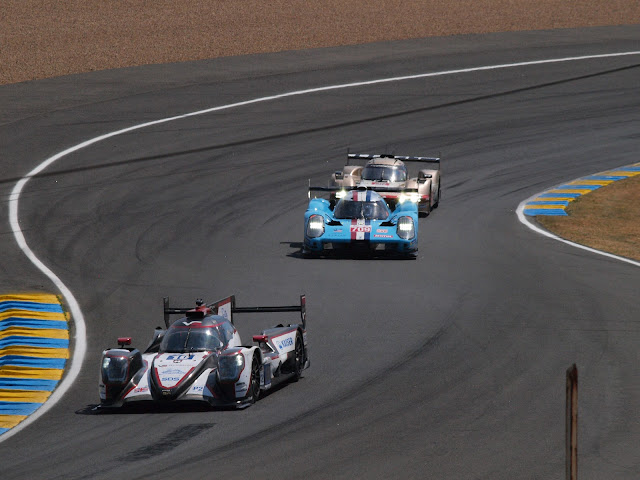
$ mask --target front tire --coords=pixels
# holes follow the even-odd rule
[[[302,257],[305,259],[315,259],[320,257],[320,253],[306,249],[304,246],[302,249]]]
[[[422,217],[426,217],[430,214],[431,210],[431,200],[429,200],[425,209],[421,211],[419,211],[419,216]]]

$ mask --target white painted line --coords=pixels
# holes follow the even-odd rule
[[[1,436],[0,443],[35,421],[53,406],[68,390],[79,374],[86,351],[86,327],[83,315],[73,294],[53,272],[37,258],[27,244],[19,224],[18,208],[20,195],[28,181],[58,160],[72,153],[109,138],[148,127],[191,117],[284,98],[334,90],[433,77],[502,69],[528,66],[596,59],[640,55],[640,50],[607,54],[591,55],[484,66],[386,78],[300,90],[224,105],[144,123],[108,133],[88,140],[65,150],[47,159],[31,171],[16,184],[9,198],[10,225],[18,246],[32,263],[50,279],[61,292],[70,310],[76,329],[75,344],[70,367],[65,377],[45,404],[25,420]]]

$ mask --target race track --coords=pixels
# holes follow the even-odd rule
[[[20,199],[20,224],[31,250],[74,292],[87,323],[87,355],[75,386],[44,416],[0,444],[2,479],[138,479],[240,475],[251,478],[323,478],[545,479],[563,476],[565,369],[575,362],[580,370],[579,454],[581,479],[638,479],[640,434],[639,404],[640,278],[639,269],[538,235],[520,224],[514,210],[523,199],[565,180],[640,160],[640,54],[457,73],[296,95],[179,119],[108,138],[62,158],[28,183]],[[47,158],[91,138],[150,121],[287,92],[393,77],[523,62],[640,50],[640,26],[436,38],[108,71],[0,87],[1,196],[5,206],[16,181]],[[212,301],[233,293],[240,305],[293,303],[306,292],[312,365],[301,382],[283,387],[245,411],[163,410],[94,414],[100,351],[125,334],[144,348],[155,326],[162,324],[162,296],[187,305],[199,296]],[[420,223],[420,255],[417,261],[304,259],[299,254],[308,183],[325,184],[331,171],[344,165],[347,149],[360,153],[392,152],[408,155],[442,154],[443,188],[441,206]],[[54,287],[18,250],[4,206],[0,212],[0,292],[54,291]],[[250,316],[236,321],[244,338],[281,319]]]

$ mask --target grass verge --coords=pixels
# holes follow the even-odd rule
[[[567,240],[621,256],[640,261],[640,176],[637,176],[618,181],[582,196],[570,203],[566,210],[569,216],[555,217],[536,216],[537,221],[542,227]]]

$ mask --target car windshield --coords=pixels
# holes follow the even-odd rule
[[[176,326],[169,329],[162,339],[160,346],[160,352],[181,353],[196,351],[211,351],[221,348],[223,345],[217,328],[212,326],[206,327],[194,327]]]
[[[341,199],[335,207],[334,214],[335,218],[340,219],[359,219],[363,218],[368,220],[385,219],[389,216],[389,211],[384,201],[383,200],[373,201],[355,201],[347,199]]]
[[[405,182],[407,177],[406,169],[397,167],[384,165],[368,165],[363,169],[361,177],[363,180],[376,181]]]

